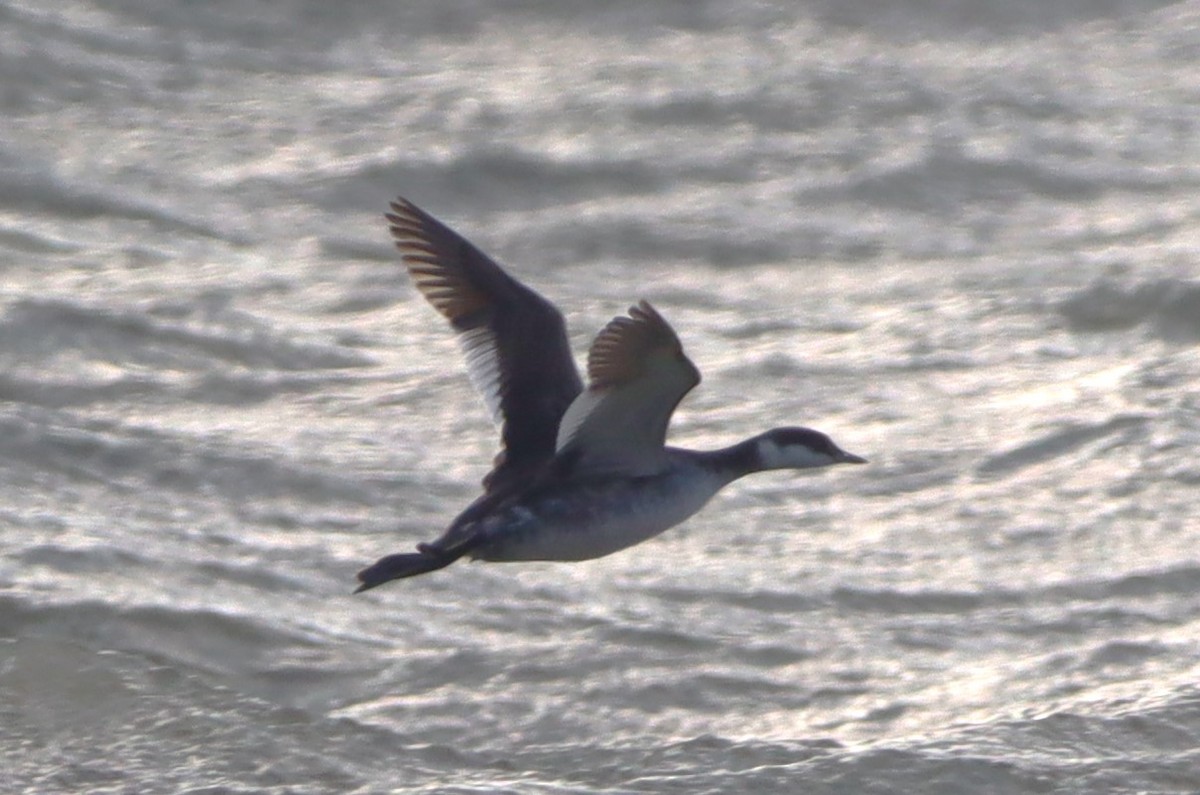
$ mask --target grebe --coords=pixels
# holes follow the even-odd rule
[[[551,303],[512,277],[460,235],[402,197],[390,204],[389,229],[417,288],[459,335],[471,379],[501,426],[502,448],[483,484],[485,492],[466,508],[437,540],[417,545],[416,552],[389,555],[358,573],[359,593],[389,581],[438,570],[463,557],[487,561],[576,561],[600,557],[647,540],[697,513],[722,487],[747,474],[771,469],[802,469],[867,461],[838,447],[828,436],[808,428],[780,428],[717,451],[694,451],[664,446],[668,422],[677,404],[701,379],[666,320],[645,300],[609,322],[592,343],[587,360],[588,387],[584,388],[570,352],[563,316]]]

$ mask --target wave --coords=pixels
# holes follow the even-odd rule
[[[834,25],[866,29],[881,35],[911,37],[961,33],[988,37],[1045,33],[1104,20],[1143,16],[1156,10],[1176,4],[1176,0],[1110,0],[1103,2],[1088,0],[1059,0],[1050,4],[1039,0],[1016,0],[1000,3],[977,0],[965,2],[953,0],[906,0],[881,6],[868,0],[810,0],[804,4],[814,16]]]
[[[980,478],[987,479],[1006,477],[1027,468],[1040,465],[1072,454],[1090,444],[1104,440],[1110,440],[1107,444],[1118,444],[1130,441],[1142,435],[1153,418],[1143,415],[1121,415],[1097,424],[1072,423],[1054,429],[1037,438],[986,457],[976,469],[976,473]]]
[[[166,321],[154,317],[150,312],[104,308],[68,300],[24,298],[12,304],[0,319],[0,349],[10,355],[42,364],[58,355],[79,353],[101,362],[169,369],[198,370],[222,369],[231,365],[255,369],[269,368],[285,371],[301,371],[360,368],[374,363],[359,352],[340,347],[292,341],[242,317],[236,328],[230,324],[199,326]]]
[[[1178,180],[1149,170],[1143,171],[1061,162],[1049,157],[1007,157],[985,158],[960,151],[951,143],[930,146],[904,162],[864,167],[835,184],[809,189],[802,194],[814,199],[842,198],[902,210],[916,210],[960,218],[964,205],[975,203],[1008,203],[1034,196],[1057,201],[1088,203],[1110,191],[1165,192],[1178,186]]]
[[[243,234],[217,224],[199,220],[191,213],[173,212],[151,197],[131,194],[128,186],[93,186],[59,176],[55,166],[45,163],[33,165],[0,151],[0,209],[23,215],[43,213],[58,218],[72,221],[116,218],[153,223],[165,234],[184,233],[241,245],[247,242]],[[26,245],[57,247],[68,245],[54,241],[42,242],[25,235]]]
[[[1073,579],[1024,588],[994,586],[975,590],[871,588],[859,586],[839,586],[830,592],[830,601],[839,607],[860,612],[934,615],[943,613],[968,615],[991,610],[1036,604],[1066,606],[1069,616],[1082,619],[1082,623],[1072,624],[1075,631],[1083,632],[1100,626],[1117,624],[1119,618],[1138,623],[1152,619],[1139,608],[1139,602],[1154,600],[1159,597],[1188,595],[1200,590],[1200,566],[1179,566],[1160,570],[1149,570],[1116,576]],[[1045,625],[1031,625],[1027,631],[1036,634],[1045,629]]]
[[[1122,331],[1145,325],[1154,335],[1170,341],[1193,342],[1200,340],[1200,281],[1166,278],[1130,283],[1112,278],[1102,278],[1060,302],[1057,308],[1070,329],[1079,332],[1097,332]]]
[[[157,492],[164,490],[186,493],[212,493],[224,496],[231,504],[240,504],[249,499],[281,496],[309,503],[337,501],[374,505],[378,497],[372,484],[328,466],[307,465],[254,448],[244,451],[222,440],[190,436],[187,432],[169,433],[113,420],[87,420],[49,410],[26,409],[0,410],[0,452],[8,467],[63,473],[72,481],[103,483],[113,485],[139,485]]]
[[[579,158],[557,157],[550,153],[486,144],[478,146],[465,146],[446,156],[420,158],[409,155],[388,161],[371,160],[345,172],[313,175],[302,195],[320,207],[344,212],[347,206],[380,212],[398,191],[427,207],[450,206],[461,207],[464,197],[476,207],[511,210],[534,210],[559,207],[588,199],[659,192],[667,188],[670,176],[659,166],[649,166],[638,158]]]
[[[417,748],[411,768],[390,758],[407,741],[402,733],[382,731],[350,721],[315,717],[301,709],[281,706],[237,691],[205,671],[154,651],[120,651],[91,640],[106,627],[76,621],[76,637],[52,636],[41,630],[13,641],[0,639],[0,698],[6,706],[5,720],[0,725],[0,760],[4,760],[6,789],[13,792],[190,791],[267,792],[299,784],[314,792],[356,792],[390,780],[398,787],[420,764],[428,764],[436,756]],[[201,621],[194,629],[197,639],[213,631],[220,623]],[[84,609],[78,618],[107,618]]]

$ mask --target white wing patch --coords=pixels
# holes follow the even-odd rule
[[[457,336],[465,358],[469,378],[473,386],[482,397],[495,423],[500,425],[503,421],[501,387],[501,369],[495,337],[487,327],[480,327],[462,332]]]

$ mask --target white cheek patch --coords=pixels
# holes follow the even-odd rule
[[[783,462],[782,451],[780,447],[773,441],[769,439],[760,439],[757,444],[757,453],[761,466],[766,469],[772,469],[787,466]]]
[[[803,445],[791,445],[783,448],[770,438],[758,440],[757,452],[764,469],[802,468],[819,467],[829,465],[832,461],[829,456],[815,451]]]

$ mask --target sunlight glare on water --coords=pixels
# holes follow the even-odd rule
[[[1200,569],[1194,542],[1200,437],[1200,279],[1196,264],[1200,6],[1194,2],[893,4],[556,5],[318,6],[295,1],[259,6],[109,0],[51,6],[14,0],[1,4],[0,274],[0,771],[4,792],[797,792],[1198,792]],[[670,319],[705,378],[674,415],[671,443],[715,449],[779,425],[817,427],[871,464],[807,474],[769,472],[734,483],[697,517],[640,546],[590,563],[462,564],[352,597],[358,568],[438,535],[478,493],[498,440],[447,326],[410,286],[381,214],[404,195],[468,237],[564,310],[579,362],[597,329],[643,297]]]

